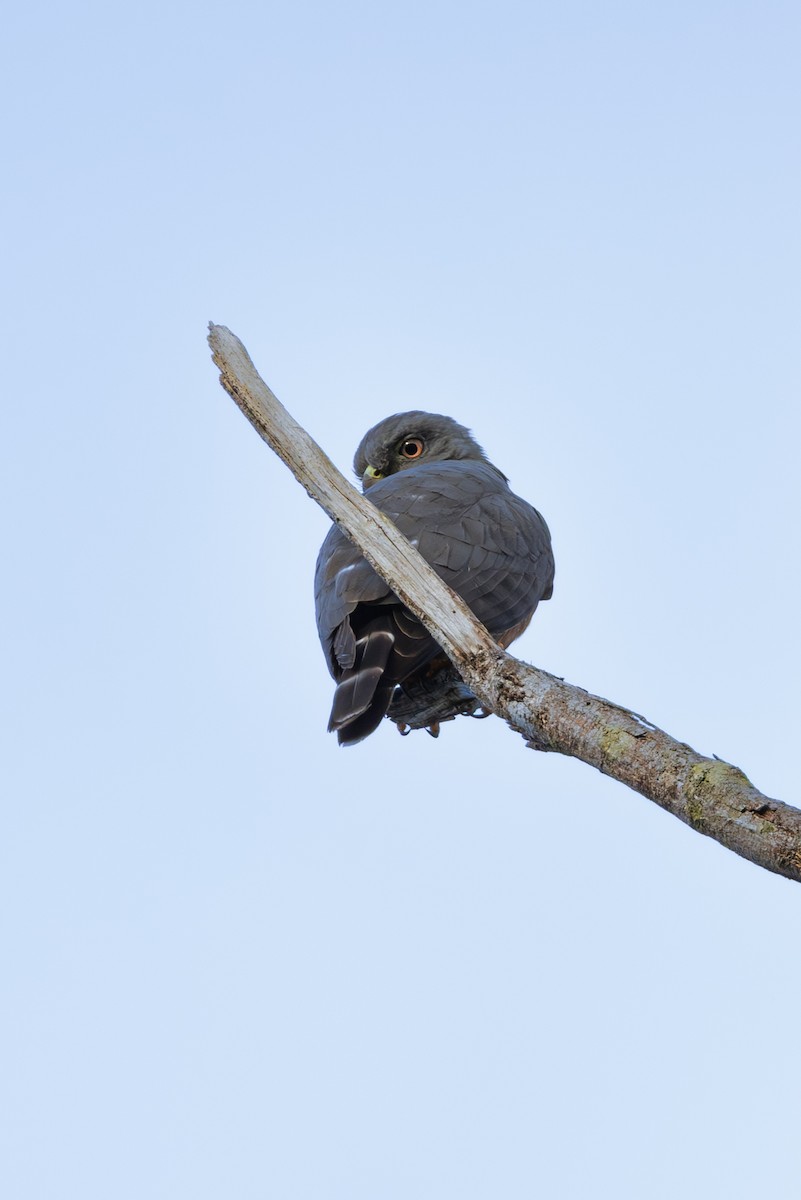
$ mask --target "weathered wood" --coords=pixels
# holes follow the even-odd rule
[[[462,601],[443,582],[391,522],[344,478],[316,443],[290,415],[259,376],[242,343],[225,327],[211,324],[209,340],[223,386],[260,435],[283,460],[309,494],[338,523],[402,601],[420,619],[448,655],[483,705],[507,721],[533,748],[558,752],[584,761],[650,799],[702,833],[762,867],[801,882],[801,811],[760,793],[737,767],[701,755],[634,713],[519,660],[500,649]]]

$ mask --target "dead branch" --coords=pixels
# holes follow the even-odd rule
[[[760,793],[739,769],[718,759],[704,757],[636,714],[521,661],[500,649],[458,596],[449,589],[396,527],[347,481],[308,434],[298,425],[261,379],[241,342],[226,327],[210,324],[209,341],[223,386],[263,439],[279,455],[313,499],[339,524],[405,605],[423,622],[485,708],[500,716],[534,748],[574,756],[654,801],[696,830],[760,866],[794,880],[801,880],[801,811]]]

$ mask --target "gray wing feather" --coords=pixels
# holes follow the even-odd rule
[[[500,638],[529,620],[539,601],[551,597],[554,569],[548,529],[540,514],[510,490],[504,478],[488,464],[462,461],[426,464],[397,473],[371,486],[369,497],[416,546],[445,582],[461,596],[494,637]],[[365,713],[360,724],[370,733],[383,717],[393,687],[436,655],[439,648],[421,624],[405,609],[342,531],[334,524],[324,542],[316,566],[315,595],[318,630],[330,670],[344,692],[334,710]],[[361,636],[369,621],[372,638],[380,627],[393,641],[380,674],[372,663],[369,682],[353,682],[368,642]],[[380,713],[369,712],[371,685],[381,693],[376,698]],[[355,740],[336,722],[342,740]],[[384,658],[385,643],[382,638],[380,659]]]

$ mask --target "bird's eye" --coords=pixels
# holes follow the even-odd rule
[[[403,441],[400,447],[400,452],[402,456],[408,459],[415,459],[420,457],[424,448],[424,444],[422,440],[418,438],[410,438]]]

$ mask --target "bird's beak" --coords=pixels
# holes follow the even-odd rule
[[[363,485],[365,489],[367,488],[377,481],[382,479],[385,477],[383,473],[377,470],[373,466],[368,465],[362,477]]]

